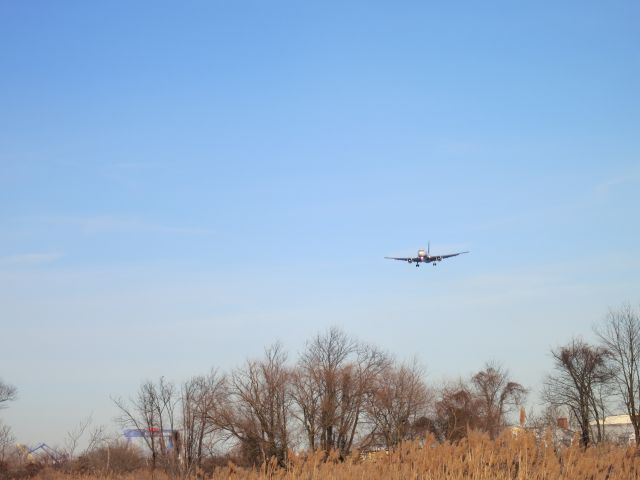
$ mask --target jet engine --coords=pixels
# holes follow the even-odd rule
[[[439,255],[436,259],[438,262],[442,261],[442,257],[440,256]]]

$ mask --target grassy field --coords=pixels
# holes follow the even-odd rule
[[[426,447],[421,447],[421,442],[411,442],[392,452],[378,452],[365,457],[355,453],[344,462],[337,462],[335,458],[325,462],[321,453],[304,457],[292,456],[288,469],[280,469],[268,464],[257,470],[245,469],[232,465],[217,470],[211,478],[228,480],[233,479],[401,479],[449,480],[464,479],[500,480],[513,479],[543,480],[566,479],[621,480],[640,479],[640,458],[633,447],[599,446],[584,450],[574,445],[556,452],[549,442],[537,442],[532,434],[522,434],[515,437],[508,433],[493,442],[484,435],[477,433],[457,444],[439,444],[427,438]],[[84,475],[78,474],[64,474],[53,471],[43,471],[36,478],[43,480],[94,480],[99,478],[146,479],[154,478],[160,480],[175,478],[161,472],[140,471],[122,476],[103,474]],[[197,478],[193,474],[187,478]]]

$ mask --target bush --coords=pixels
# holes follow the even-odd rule
[[[80,456],[74,464],[72,470],[81,473],[109,473],[120,474],[132,472],[145,467],[146,463],[144,455],[137,447],[121,442],[117,442],[110,445],[97,448]]]

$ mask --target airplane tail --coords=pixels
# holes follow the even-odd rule
[[[428,241],[428,243],[427,256],[430,256],[430,241]]]

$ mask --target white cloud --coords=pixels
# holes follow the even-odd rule
[[[195,227],[187,227],[163,225],[132,218],[104,215],[106,216],[66,217],[53,217],[42,220],[47,223],[69,225],[79,228],[83,233],[90,234],[94,234],[120,231],[149,233],[172,234],[195,235],[205,235],[214,233],[211,229]]]
[[[24,266],[32,266],[50,263],[54,262],[61,258],[64,254],[57,252],[50,252],[48,253],[29,253],[17,254],[0,257],[0,267],[5,266],[11,266],[15,267]]]
[[[595,194],[598,199],[605,199],[611,191],[624,184],[637,182],[640,178],[640,170],[631,170],[620,176],[613,178],[611,178],[595,186],[594,191]]]

